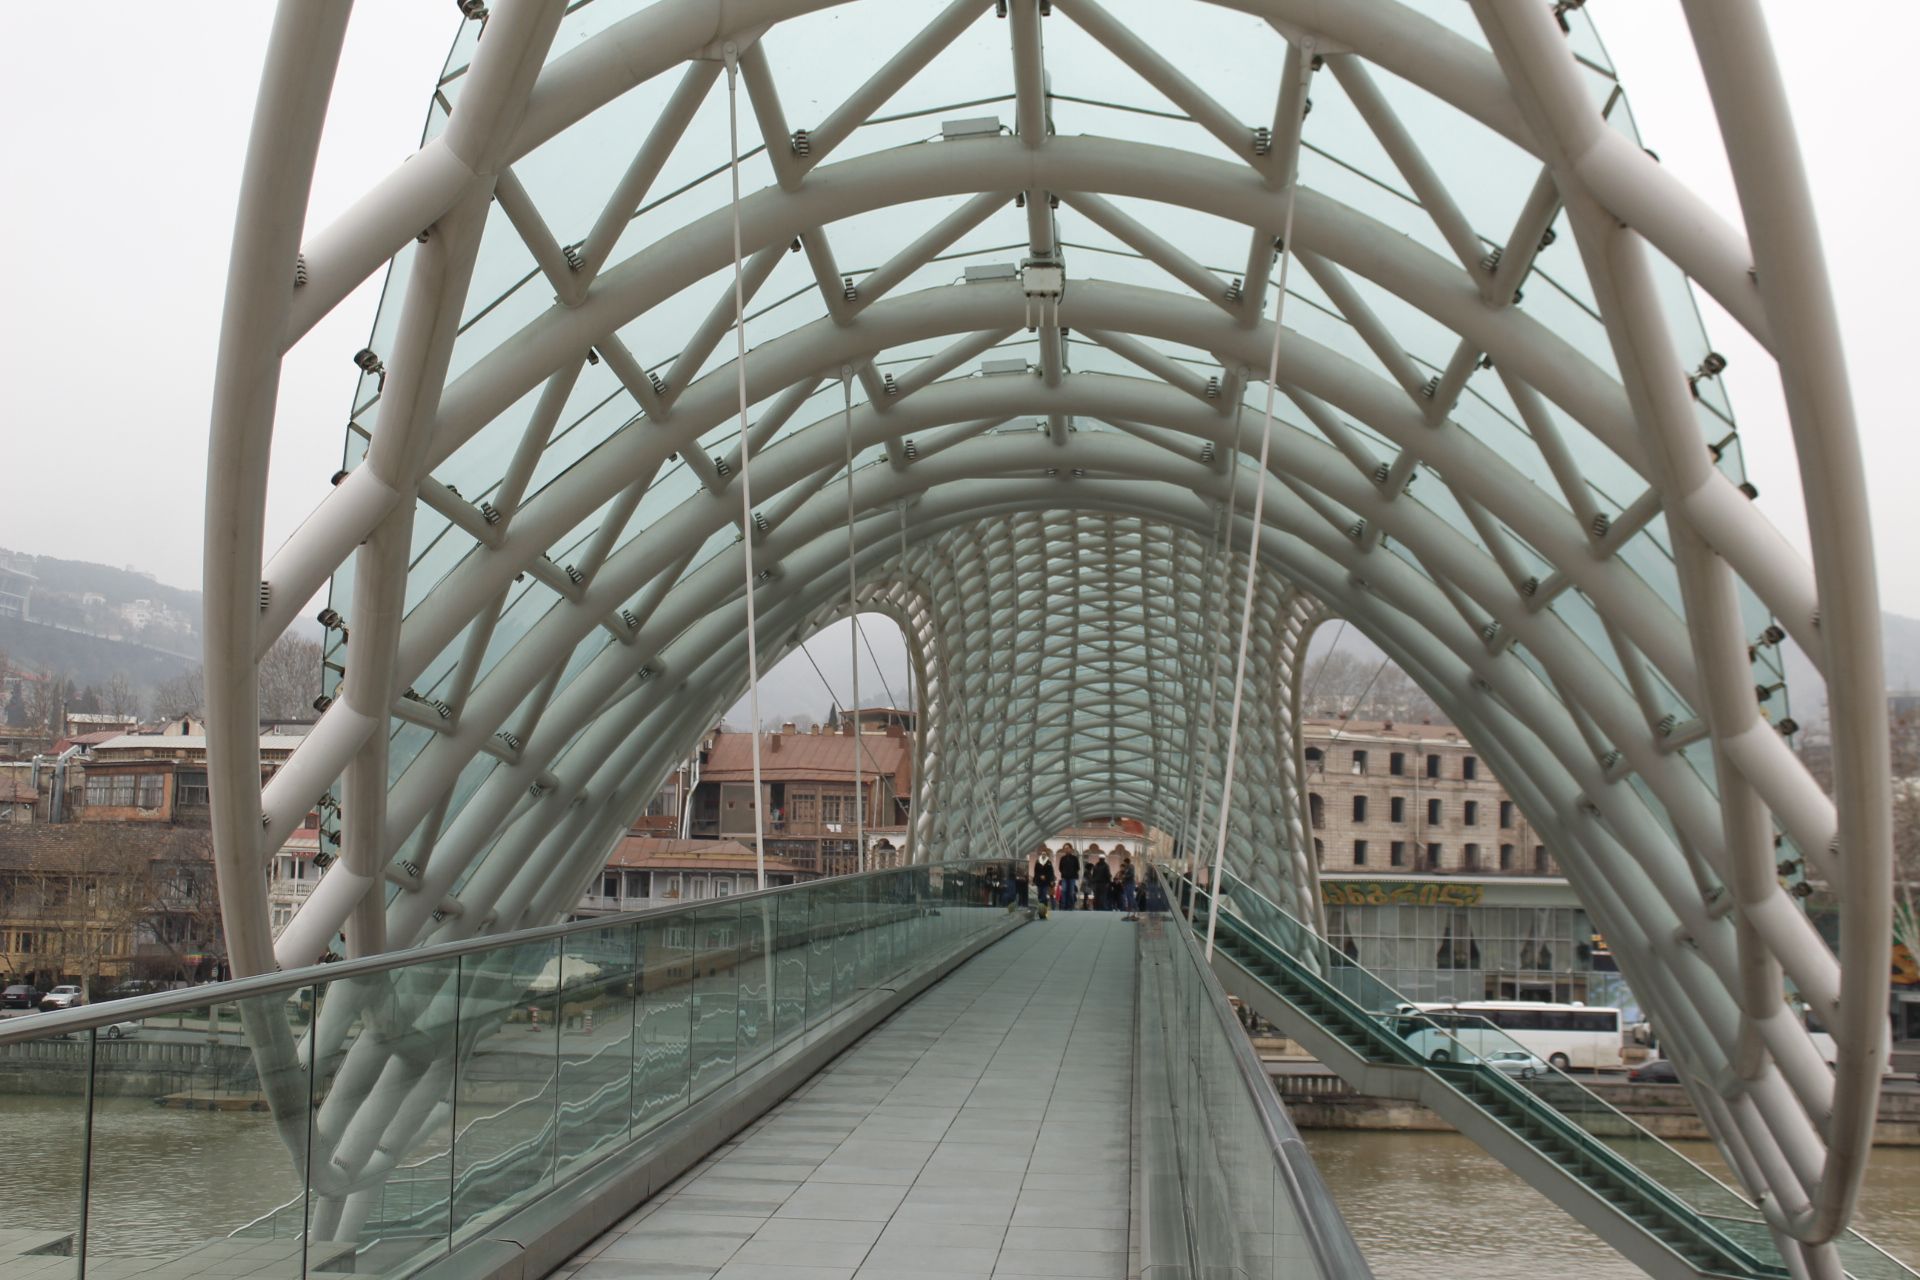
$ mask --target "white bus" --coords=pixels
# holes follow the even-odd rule
[[[1423,1014],[1423,1020],[1409,1020],[1402,1025],[1402,1035],[1427,1059],[1439,1062],[1455,1060],[1464,1053],[1477,1059],[1511,1047],[1510,1040],[1558,1070],[1620,1067],[1623,1045],[1621,1013],[1617,1008],[1526,1001],[1487,1001],[1483,1002],[1425,1003],[1403,1006],[1401,1012]]]

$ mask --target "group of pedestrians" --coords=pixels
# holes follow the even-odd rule
[[[1135,918],[1139,885],[1138,876],[1130,855],[1122,854],[1116,868],[1105,855],[1090,855],[1084,866],[1079,856],[1069,846],[1056,865],[1049,850],[1041,849],[1031,869],[1031,890],[1043,919],[1049,909],[1072,910],[1124,911],[1129,919]],[[1012,878],[1018,906],[1029,905],[1029,877],[1016,870]]]

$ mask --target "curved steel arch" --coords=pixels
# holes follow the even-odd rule
[[[1123,21],[1092,0],[1013,0],[997,29],[987,0],[506,0],[462,30],[426,139],[333,227],[302,225],[347,4],[281,5],[248,159],[216,385],[206,542],[214,822],[230,951],[237,971],[533,923],[564,911],[672,762],[745,687],[737,370],[713,353],[732,326],[733,210],[714,198],[714,103],[734,64],[764,146],[738,210],[744,292],[755,299],[745,371],[759,504],[744,532],[765,575],[753,592],[771,659],[853,606],[844,594],[850,500],[861,607],[903,625],[923,698],[913,850],[1018,852],[1075,812],[1132,813],[1182,836],[1207,828],[1233,655],[1219,642],[1221,599],[1262,538],[1248,712],[1228,840],[1237,868],[1317,916],[1296,684],[1306,635],[1330,611],[1379,643],[1472,736],[1572,878],[1687,1067],[1711,1127],[1791,1257],[1826,1275],[1864,1168],[1883,1051],[1884,951],[1891,875],[1883,704],[1871,546],[1843,362],[1792,130],[1754,6],[1713,7],[1695,36],[1745,207],[1768,210],[1728,227],[1609,121],[1619,90],[1580,15],[1480,0],[1457,30],[1390,1],[1192,0]],[[262,547],[266,462],[280,357],[361,281],[391,262],[390,287],[356,396],[346,475],[285,547]],[[1685,284],[1707,291],[1775,357],[1787,392],[1809,510],[1814,564],[1796,558],[1744,493],[1738,445]],[[254,728],[257,660],[330,575],[336,612],[327,706],[312,735],[263,791]],[[1010,134],[918,143],[880,109],[994,36],[1015,121]],[[899,42],[817,127],[795,132],[778,83],[810,82],[814,15],[847,7]],[[1836,757],[1836,805],[1798,765],[1780,720],[1778,639],[1790,634],[1828,675]],[[285,835],[324,793],[340,858],[276,944],[259,872]],[[1001,283],[949,284],[954,263],[994,259],[1010,235],[1030,262],[1066,266],[1065,295],[1038,311],[1016,272]],[[1842,904],[1837,956],[1810,930],[1775,865],[1825,881]],[[1840,1066],[1830,1075],[1782,997],[1788,977],[1833,1029]],[[1129,113],[1125,137],[1059,128],[1073,112],[1114,133],[1115,111],[1061,88],[1086,66]],[[1292,207],[1288,327],[1276,335],[1267,309],[1283,207]],[[1268,474],[1252,475],[1271,346],[1280,410]],[[587,201],[575,176],[604,155],[599,127],[639,129]],[[981,356],[1025,354],[1031,373],[998,379],[965,372]],[[843,270],[832,241],[880,245],[881,261]],[[1203,75],[1188,55],[1201,42],[1236,69]]]

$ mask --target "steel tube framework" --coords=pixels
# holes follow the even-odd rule
[[[1179,0],[1146,12],[1070,0],[962,0],[503,0],[459,30],[421,151],[322,232],[302,217],[348,4],[282,0],[248,155],[214,395],[206,550],[213,818],[230,952],[237,973],[540,924],[564,913],[666,774],[746,687],[748,562],[763,666],[851,612],[890,616],[907,636],[920,708],[911,856],[1015,855],[1077,816],[1124,813],[1194,845],[1222,822],[1231,866],[1305,919],[1321,916],[1298,732],[1305,641],[1324,618],[1340,616],[1402,665],[1464,729],[1552,848],[1681,1062],[1708,1123],[1796,1268],[1827,1277],[1863,1171],[1883,1056],[1890,829],[1875,576],[1843,357],[1797,149],[1757,9],[1691,15],[1749,225],[1729,226],[1636,146],[1601,46],[1583,15],[1485,0],[1455,29],[1387,0]],[[355,393],[345,476],[283,548],[261,545],[279,361],[325,314],[383,265],[390,283]],[[1808,565],[1757,509],[1688,285],[1712,295],[1778,362],[1811,520]],[[258,659],[330,578],[337,630],[317,729],[263,789],[255,732]],[[1794,754],[1776,648],[1791,635],[1829,679],[1837,807]],[[331,868],[289,927],[271,935],[261,870],[323,794]],[[1219,776],[1234,665],[1222,638],[1257,537],[1235,781]],[[367,1124],[320,1113],[313,1155],[350,1188],[377,1174]],[[723,63],[735,56],[745,97],[738,224],[728,197]],[[1840,903],[1837,953],[1808,925],[1794,892],[1814,881]],[[1836,1036],[1839,1066],[1828,1072],[1787,998],[1790,987]],[[417,1127],[430,1110],[392,1098],[379,1123]],[[869,24],[860,50],[838,43],[836,17]],[[757,346],[734,340],[735,276]],[[796,130],[782,99],[830,106]],[[743,429],[756,477],[742,508]],[[1263,318],[1283,286],[1285,329]]]

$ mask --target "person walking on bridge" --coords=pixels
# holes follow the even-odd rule
[[[1068,845],[1063,852],[1059,862],[1059,870],[1061,885],[1061,904],[1063,910],[1075,910],[1080,886],[1080,861],[1072,846]]]
[[[1091,857],[1088,875],[1092,891],[1093,910],[1105,911],[1110,909],[1113,880],[1112,870],[1105,855]]]
[[[1039,854],[1032,875],[1032,885],[1037,898],[1037,907],[1039,918],[1046,919],[1049,911],[1056,879],[1056,870],[1049,851],[1042,849]]]

